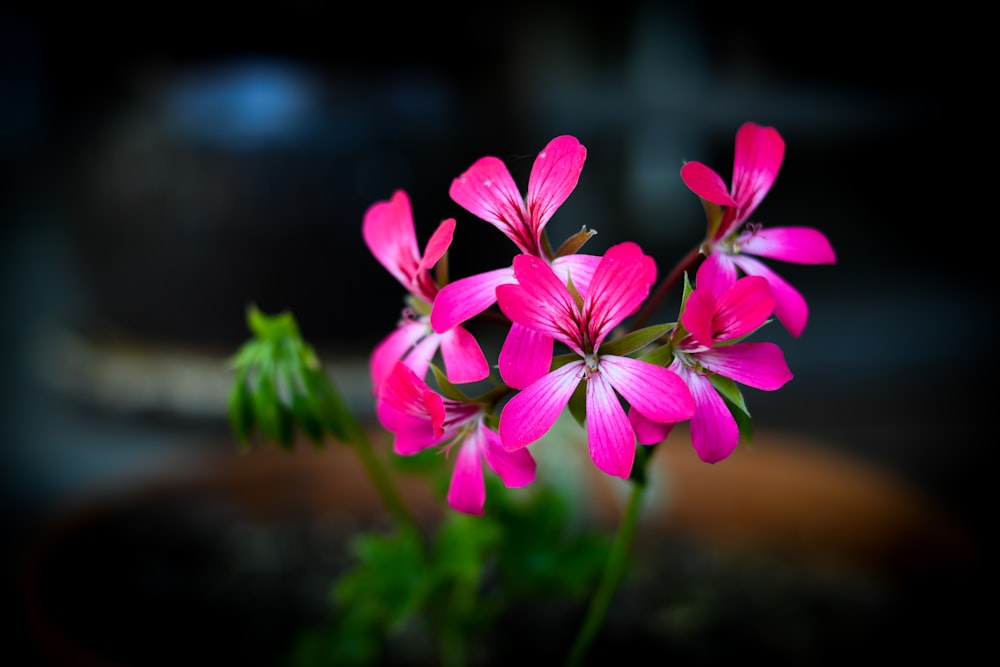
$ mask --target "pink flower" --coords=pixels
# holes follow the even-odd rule
[[[515,243],[522,253],[550,260],[562,276],[571,277],[578,286],[588,282],[599,259],[595,256],[572,254],[553,259],[544,237],[544,228],[554,213],[575,189],[586,158],[586,149],[574,136],[560,136],[551,140],[536,158],[529,179],[527,196],[523,198],[506,166],[498,157],[482,157],[453,181],[450,189],[450,197],[466,210],[496,227]],[[446,331],[489,308],[496,300],[496,289],[499,285],[515,283],[512,267],[505,267],[456,280],[443,287],[436,300],[431,315],[431,323],[436,331]]]
[[[762,257],[800,264],[831,264],[835,262],[835,254],[827,238],[818,230],[808,227],[779,227],[767,229],[758,224],[748,224],[741,229],[773,185],[783,159],[785,146],[783,139],[774,128],[745,123],[738,131],[736,139],[732,191],[728,190],[721,176],[701,162],[688,162],[681,168],[681,176],[687,186],[705,202],[723,207],[722,211],[706,205],[710,217],[706,248],[708,269],[721,275],[719,280],[735,283],[738,269],[747,275],[761,276],[766,279],[776,300],[774,313],[793,336],[800,336],[808,320],[808,308],[802,294],[755,257]]]
[[[390,200],[375,203],[365,213],[362,230],[365,241],[373,255],[408,291],[408,303],[397,328],[376,346],[370,359],[370,372],[373,389],[377,393],[380,382],[400,358],[421,376],[425,375],[435,354],[440,348],[449,380],[456,383],[474,382],[488,377],[489,366],[481,347],[469,331],[459,326],[437,332],[431,327],[429,313],[440,290],[430,271],[451,245],[455,224],[455,219],[445,219],[433,234],[422,257],[419,251],[409,198],[404,191],[396,191]]]
[[[550,429],[580,383],[586,380],[586,426],[590,455],[596,466],[607,474],[628,478],[634,462],[636,436],[619,400],[619,394],[637,411],[653,422],[674,422],[691,418],[695,406],[689,390],[672,370],[630,357],[598,354],[601,344],[612,330],[638,309],[656,279],[656,265],[635,243],[627,242],[611,247],[602,258],[587,289],[574,294],[546,261],[529,255],[516,256],[513,267],[518,283],[498,286],[497,297],[501,310],[512,321],[567,346],[581,358],[565,364],[540,377],[511,398],[501,412],[499,430],[504,447],[514,451],[539,439]]]
[[[468,514],[482,514],[486,494],[482,463],[483,459],[508,488],[524,486],[534,481],[536,464],[528,450],[508,451],[502,446],[499,435],[484,424],[485,412],[483,406],[471,401],[462,401],[444,397],[433,390],[404,363],[397,363],[380,385],[376,413],[383,426],[394,435],[394,451],[401,455],[412,455],[433,446],[440,446],[447,453],[459,447],[447,496],[449,505],[456,510]]]
[[[764,277],[746,276],[729,286],[710,282],[716,275],[702,265],[697,274],[697,287],[687,296],[681,318],[682,329],[676,329],[673,344],[674,359],[670,367],[688,386],[694,398],[695,412],[690,422],[692,443],[697,454],[705,462],[714,463],[727,458],[738,445],[739,431],[736,419],[710,379],[714,374],[754,388],[770,391],[781,387],[793,377],[779,347],[772,342],[737,342],[762,326],[773,311],[775,300]],[[640,443],[651,444],[666,438],[673,424],[653,424],[643,414],[629,414]],[[737,388],[732,387],[736,399],[741,402]]]

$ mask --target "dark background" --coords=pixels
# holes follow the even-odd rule
[[[994,446],[987,427],[995,364],[992,196],[976,179],[992,156],[976,31],[983,19],[951,7],[878,19],[863,6],[821,5],[771,11],[756,5],[690,7],[673,3],[619,3],[592,12],[570,3],[507,3],[448,11],[430,6],[332,8],[324,3],[244,3],[225,10],[202,3],[174,2],[102,11],[55,7],[0,10],[0,228],[3,369],[0,466],[3,542],[13,561],[40,522],[81,494],[173,458],[177,442],[226,432],[218,402],[143,399],[142,387],[167,382],[163,377],[127,378],[124,395],[101,391],[108,375],[66,362],[66,341],[181,351],[221,359],[245,340],[244,308],[291,309],[316,347],[356,361],[394,324],[399,288],[366,252],[359,232],[364,209],[402,187],[411,197],[421,244],[443,217],[459,218],[451,270],[460,276],[505,262],[510,250],[496,231],[457,208],[446,195],[450,180],[483,154],[504,157],[523,189],[535,153],[557,134],[574,134],[589,150],[580,185],[549,225],[556,241],[584,225],[598,230],[593,251],[629,238],[640,242],[665,271],[702,235],[702,209],[677,176],[684,159],[705,161],[729,181],[735,132],[747,120],[776,127],[787,142],[786,158],[777,182],[754,218],[770,226],[807,225],[826,232],[839,256],[836,267],[775,266],[808,298],[812,315],[802,339],[792,340],[772,326],[796,377],[788,391],[749,397],[757,424],[822,440],[908,482],[928,495],[974,537],[976,557],[955,577],[941,606],[960,616],[942,634],[977,629],[962,611],[993,602],[986,565],[991,557]],[[967,647],[975,636],[953,637]]]

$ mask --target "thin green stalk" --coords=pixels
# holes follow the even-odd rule
[[[348,439],[354,450],[357,454],[385,508],[396,521],[400,528],[410,531],[415,535],[420,535],[419,525],[407,506],[388,472],[377,455],[373,446],[364,429],[352,418],[352,422],[347,425]]]
[[[581,665],[603,622],[617,587],[628,565],[629,555],[638,520],[645,483],[632,479],[632,489],[599,584],[591,601],[583,624],[577,636],[566,663],[567,667],[573,667]]]

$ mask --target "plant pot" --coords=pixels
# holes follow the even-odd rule
[[[700,463],[680,432],[656,451],[653,477],[633,551],[633,566],[620,588],[587,664],[600,664],[637,650],[675,664],[709,664],[754,658],[777,664],[835,664],[855,656],[906,655],[912,631],[930,624],[927,612],[944,602],[945,587],[973,558],[966,535],[947,515],[892,477],[822,446],[779,435],[758,434],[755,445],[714,466]],[[334,442],[320,450],[302,442],[292,452],[272,448],[215,455],[189,470],[126,485],[69,505],[41,528],[21,561],[22,603],[33,650],[52,665],[152,666],[190,664],[278,665],[289,653],[303,629],[320,626],[328,618],[330,582],[352,562],[347,543],[360,530],[387,528],[386,517],[351,450]],[[521,655],[545,662],[564,660],[584,611],[584,602],[528,604],[511,611],[497,637],[470,644],[470,665],[502,664]],[[587,520],[611,530],[623,500],[624,484],[583,464],[576,467]],[[446,510],[419,480],[402,477],[400,488],[422,522],[436,522]],[[389,646],[386,664],[437,664],[434,655],[405,654]],[[958,614],[943,622],[958,625]]]

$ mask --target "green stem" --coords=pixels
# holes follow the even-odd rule
[[[631,493],[597,589],[591,601],[583,624],[577,636],[566,664],[569,667],[580,665],[603,623],[616,589],[628,564],[629,553],[638,521],[644,483],[633,480]]]
[[[354,450],[358,456],[385,508],[394,518],[400,528],[411,532],[415,535],[420,535],[419,525],[407,506],[388,472],[377,455],[373,446],[365,431],[357,422],[353,421],[347,425],[348,439]]]

